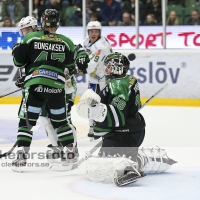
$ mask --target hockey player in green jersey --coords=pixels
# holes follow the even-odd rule
[[[68,68],[74,66],[76,56],[74,51],[75,47],[71,40],[63,35],[56,33],[60,20],[58,12],[54,9],[47,9],[43,14],[41,19],[43,31],[28,33],[19,45],[17,45],[13,50],[13,57],[14,63],[17,67],[21,68],[25,66],[25,73],[26,77],[24,83],[26,102],[28,123],[32,126],[35,126],[37,120],[44,102],[47,102],[48,111],[51,122],[63,147],[66,147],[66,153],[64,156],[64,160],[63,165],[67,165],[72,162],[76,162],[78,159],[78,149],[74,145],[74,140],[73,131],[67,122],[66,117],[65,84],[65,77],[69,72]],[[25,154],[28,152],[32,139],[32,131],[28,129],[25,117],[20,119],[17,138],[19,150],[18,153],[18,158],[13,162],[13,166],[26,165],[26,158]],[[67,155],[70,151],[70,157]]]
[[[134,182],[143,176],[132,167],[137,160],[138,148],[142,143],[145,135],[145,121],[142,115],[138,111],[141,107],[139,86],[136,77],[127,74],[130,63],[126,56],[125,56],[120,53],[116,52],[107,56],[104,61],[106,77],[108,82],[107,86],[99,93],[99,95],[90,89],[86,90],[77,105],[77,111],[80,116],[87,119],[93,119],[94,136],[97,138],[102,137],[103,141],[99,154],[100,158],[107,156],[122,156],[124,155],[131,158],[130,168],[125,170],[132,171],[127,176]],[[87,160],[87,168],[88,174],[91,180],[94,180],[94,177],[98,177],[97,173],[102,174],[99,179],[102,179],[105,174],[105,179],[109,178],[106,168],[104,172],[103,166],[111,167],[111,169],[116,165],[108,160],[106,162],[101,162],[98,158],[96,163],[95,158]],[[119,161],[124,166],[119,170],[124,171],[127,161],[123,159]],[[97,164],[98,162],[98,168],[101,172],[93,170]],[[111,172],[109,176],[113,176]],[[121,176],[122,174],[116,176]]]
[[[83,94],[77,106],[77,111],[80,116],[87,118],[94,119],[94,137],[102,137],[103,139],[102,149],[100,151],[100,156],[104,152],[105,155],[111,155],[118,154],[122,155],[131,156],[135,160],[137,156],[137,149],[141,144],[144,138],[145,134],[145,122],[143,117],[138,111],[141,106],[139,86],[136,77],[127,74],[129,67],[130,63],[126,56],[116,52],[111,54],[106,57],[104,62],[105,68],[106,78],[110,80],[105,88],[97,96],[89,89]],[[129,148],[131,147],[137,147],[135,148]]]

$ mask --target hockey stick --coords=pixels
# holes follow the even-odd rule
[[[27,128],[32,131],[38,130],[37,129],[41,126],[34,126],[30,125],[28,117],[27,108],[26,103],[25,92],[24,85],[22,88],[23,105],[24,109],[24,116],[25,114]],[[20,67],[19,70],[20,77],[22,77],[22,72]]]
[[[73,170],[77,168],[86,160],[87,160],[88,157],[86,156],[84,157],[82,157],[77,163],[70,165],[66,166],[58,165],[51,165],[49,169],[53,170],[54,171],[68,171]],[[103,141],[102,140],[94,146],[88,153],[91,154],[93,153],[102,145]]]
[[[142,105],[138,111],[140,110],[147,104],[156,96],[168,85],[167,83],[161,88],[153,95]]]
[[[12,148],[7,152],[3,154],[0,154],[0,158],[5,157],[11,154],[17,145],[19,143],[16,141]]]
[[[19,89],[17,90],[16,90],[12,92],[2,95],[0,97],[1,98],[9,95],[19,91],[23,89]]]

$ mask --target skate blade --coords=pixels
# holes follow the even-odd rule
[[[20,173],[23,173],[23,168],[19,166],[20,167],[14,166],[12,167],[12,171]]]
[[[76,164],[64,165],[51,165],[49,169],[53,171],[60,171],[61,172],[70,171],[78,168],[78,163],[74,163]]]
[[[94,141],[94,138],[92,137],[90,137],[90,142]]]

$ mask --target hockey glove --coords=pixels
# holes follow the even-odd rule
[[[26,76],[21,76],[23,77],[19,77],[15,83],[15,85],[19,88],[23,88],[24,82]]]
[[[15,48],[16,49],[18,46],[19,48],[20,43],[15,43],[12,47],[12,56]]]
[[[76,60],[76,64],[79,70],[80,70],[84,73],[87,73],[86,70],[88,66],[88,64],[90,61],[89,56],[87,55],[81,55],[83,56],[79,56]]]

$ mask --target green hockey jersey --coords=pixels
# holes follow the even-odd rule
[[[139,109],[141,106],[139,86],[137,80],[134,76],[128,75],[124,76],[126,77],[120,78],[116,78],[110,81],[106,87],[100,92],[101,102],[107,106],[107,115],[104,121],[102,122],[94,122],[94,135],[97,136],[103,136],[108,133],[111,132],[131,132],[135,131],[131,129],[133,125],[135,129],[135,127],[134,120],[137,114]]]
[[[74,43],[68,38],[63,35],[50,33],[46,31],[41,31],[37,32],[33,32],[26,35],[19,46],[13,50],[13,56],[14,64],[18,67],[25,67],[25,71],[26,77],[24,86],[27,87],[36,84],[40,84],[56,88],[64,88],[65,80],[65,69],[67,68],[69,69],[74,68],[76,55]]]

